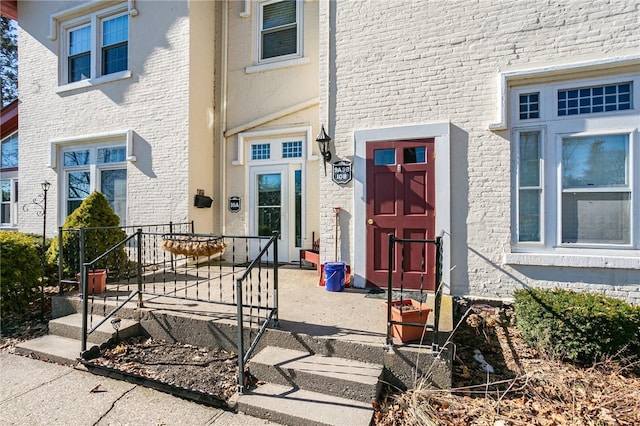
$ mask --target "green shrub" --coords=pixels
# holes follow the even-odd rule
[[[92,261],[112,247],[126,238],[126,233],[119,227],[120,219],[112,210],[105,196],[99,192],[92,192],[81,204],[65,221],[63,229],[69,229],[92,228],[84,230],[84,262]],[[65,274],[74,274],[80,271],[80,233],[76,231],[63,231],[62,235],[63,263],[63,270]],[[127,261],[125,249],[121,248],[113,252],[105,259],[96,264],[95,268],[118,270],[126,267]],[[57,265],[59,252],[58,239],[54,239],[47,253],[47,262]]]
[[[519,290],[514,293],[517,325],[530,345],[539,349],[551,356],[584,364],[591,364],[609,356],[617,355],[622,357],[640,354],[640,307],[631,305],[620,300],[586,292],[582,293],[559,289],[549,290],[534,289],[530,290]]]
[[[0,272],[1,294],[1,307],[3,312],[24,312],[28,304],[39,297],[39,279],[42,271],[41,258],[33,237],[16,231],[0,231]]]

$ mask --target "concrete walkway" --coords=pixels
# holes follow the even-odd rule
[[[133,384],[90,374],[84,371],[6,353],[0,353],[0,425],[13,425],[147,425],[226,425],[276,425],[263,420],[201,405]]]

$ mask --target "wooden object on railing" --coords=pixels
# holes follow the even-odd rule
[[[194,256],[209,256],[209,257],[221,255],[225,251],[226,245],[222,237],[205,236],[201,236],[189,234],[165,234],[161,245],[164,250],[177,255]]]

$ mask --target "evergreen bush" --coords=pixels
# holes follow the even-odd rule
[[[63,225],[62,238],[63,262],[63,269],[65,274],[75,274],[80,272],[80,232],[76,229],[89,228],[84,230],[84,262],[90,262],[126,238],[126,233],[119,227],[120,219],[113,211],[104,195],[99,192],[93,192],[68,216]],[[104,259],[96,264],[95,268],[116,270],[123,270],[127,264],[127,257],[124,247],[120,247]],[[59,248],[58,239],[54,239],[47,253],[48,262],[54,264],[58,263]]]
[[[16,231],[0,231],[0,268],[1,306],[2,312],[24,312],[29,304],[39,297],[39,279],[42,272],[41,257],[33,237]]]
[[[597,294],[559,289],[549,290],[531,289],[529,290],[517,290],[514,294],[517,325],[530,345],[551,356],[583,364],[590,364],[615,355],[623,357],[640,355],[640,307],[631,305],[623,301]]]

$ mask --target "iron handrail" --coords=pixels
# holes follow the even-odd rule
[[[387,324],[386,347],[391,348],[393,347],[392,329],[394,325],[413,326],[425,327],[426,330],[431,330],[433,334],[432,350],[435,356],[439,347],[438,340],[440,311],[441,307],[442,289],[442,237],[438,236],[433,239],[397,238],[393,233],[389,233],[388,271],[387,300]],[[434,321],[433,326],[419,323],[396,321],[392,320],[391,309],[392,311],[393,269],[395,250],[395,244],[398,243],[418,243],[431,244],[435,245],[435,275],[434,304]]]

